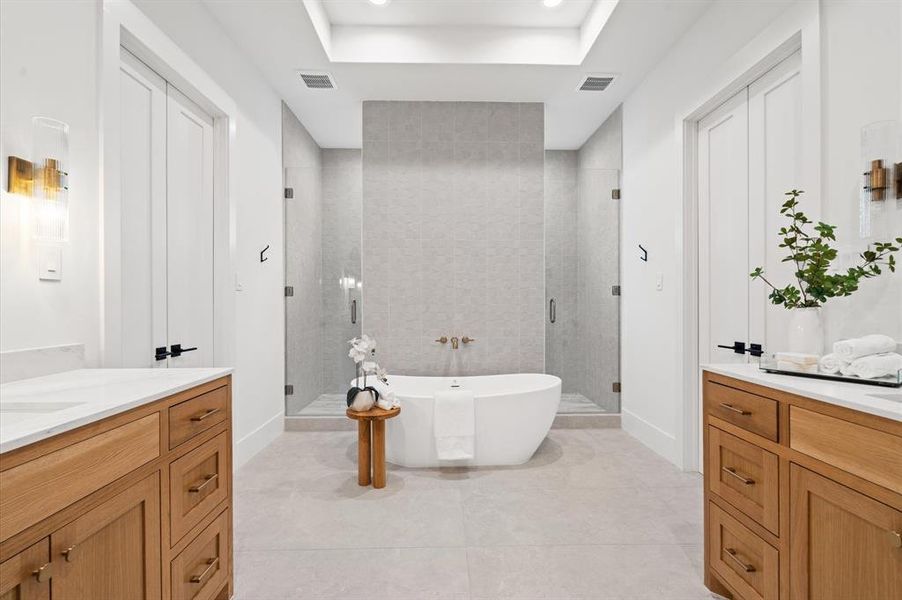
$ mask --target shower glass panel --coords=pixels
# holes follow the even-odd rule
[[[363,314],[360,245],[361,217],[361,171],[359,150],[330,150],[322,150],[320,168],[285,168],[285,187],[292,189],[292,198],[285,199],[285,281],[293,290],[285,297],[286,313],[286,385],[286,416],[343,416],[346,408],[345,397],[349,383],[355,377],[354,366],[347,354],[348,340],[360,334]]]
[[[546,155],[545,248],[546,280],[546,372],[562,378],[562,397],[558,414],[594,414],[619,412],[619,301],[620,200],[614,198],[614,190],[619,188],[619,170],[578,168],[575,151],[547,151]]]

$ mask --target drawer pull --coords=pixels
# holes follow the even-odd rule
[[[190,581],[192,583],[198,584],[203,582],[210,573],[215,570],[218,565],[219,561],[218,557],[214,558],[206,560],[207,568],[200,574],[191,576]]]
[[[746,410],[738,408],[730,404],[726,403],[720,403],[721,407],[728,410],[743,416],[750,416],[752,413]]]
[[[49,581],[52,577],[52,563],[47,563],[32,572],[32,574],[35,578],[37,582],[42,583]]]
[[[742,475],[736,471],[733,467],[722,467],[722,471],[723,471],[735,478],[740,480],[743,484],[748,485],[752,485],[756,482],[752,479]]]
[[[61,552],[61,554],[64,558],[66,562],[72,562],[74,555],[74,551],[76,547],[74,544]]]
[[[203,482],[199,484],[189,487],[188,490],[189,493],[198,493],[204,489],[207,485],[214,481],[218,478],[218,474],[214,473],[205,476]]]
[[[902,548],[902,533],[895,531],[889,531],[888,535],[890,539],[890,543],[893,548]]]
[[[220,412],[221,408],[211,408],[203,413],[203,414],[191,417],[190,420],[193,422],[201,422],[210,416]]]
[[[744,563],[738,556],[738,554],[736,550],[732,548],[726,548],[727,555],[738,565],[747,573],[755,572],[756,568],[752,565]]]

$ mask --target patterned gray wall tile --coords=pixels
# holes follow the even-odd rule
[[[363,330],[380,338],[380,360],[395,373],[451,375],[512,372],[541,369],[545,363],[543,312],[544,301],[543,104],[407,102],[364,103],[364,108],[363,191],[363,227],[362,244],[365,311]],[[475,337],[478,341],[454,351],[433,341],[442,335]],[[529,340],[525,350],[520,347],[520,339]]]

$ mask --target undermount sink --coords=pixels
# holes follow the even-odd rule
[[[57,412],[85,404],[76,402],[5,402],[0,404],[0,413],[39,413],[43,414]]]

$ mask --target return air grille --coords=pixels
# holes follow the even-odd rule
[[[298,73],[308,89],[334,89],[336,87],[332,78],[328,73],[311,73],[302,71]]]
[[[614,78],[613,76],[597,76],[591,75],[586,77],[585,77],[577,89],[580,91],[604,91],[613,82]]]

